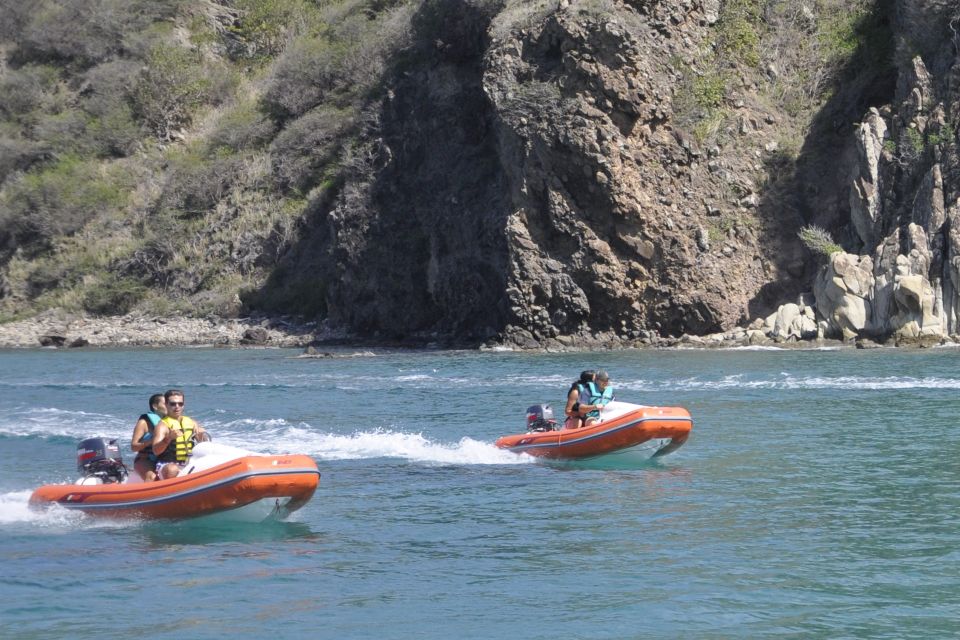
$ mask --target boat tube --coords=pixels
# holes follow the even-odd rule
[[[284,518],[308,502],[319,484],[320,473],[314,460],[307,455],[258,455],[224,445],[206,442],[197,444],[190,458],[178,477],[146,483],[135,473],[128,476],[115,442],[95,438],[83,441],[78,450],[78,467],[86,474],[74,484],[44,485],[35,490],[29,501],[31,507],[40,508],[56,505],[95,516],[174,519],[198,517],[224,512],[237,512],[238,519],[254,521]]]
[[[527,433],[503,436],[496,441],[495,445],[500,448],[537,457],[571,460],[584,459],[637,449],[642,446],[653,449],[652,457],[660,457],[676,451],[688,438],[692,429],[692,418],[686,409],[679,407],[661,407],[637,405],[625,402],[613,401],[603,408],[600,420],[586,427],[575,429],[546,429],[542,420],[533,421],[535,428]]]

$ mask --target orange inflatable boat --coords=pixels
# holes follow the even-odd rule
[[[231,448],[209,451],[217,445],[203,443],[194,448],[194,454],[178,477],[154,482],[144,482],[137,476],[109,479],[87,477],[75,484],[45,485],[35,490],[29,500],[32,507],[55,505],[97,516],[147,518],[187,518],[237,510],[238,519],[257,521],[268,519],[282,519],[308,502],[318,486],[320,474],[313,459],[305,455],[237,455],[244,452]]]
[[[666,455],[678,449],[688,438],[692,429],[692,418],[687,410],[679,407],[662,407],[644,406],[615,401],[608,404],[602,411],[600,421],[584,428],[551,430],[541,422],[536,431],[500,437],[495,443],[497,447],[544,458],[576,460],[617,453],[623,453],[640,448],[652,450],[651,458]]]

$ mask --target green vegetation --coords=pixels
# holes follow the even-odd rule
[[[190,124],[197,109],[206,102],[211,93],[212,80],[206,76],[204,68],[188,50],[171,45],[162,44],[152,49],[145,58],[146,65],[137,80],[131,96],[135,111],[142,123],[161,141],[170,141],[175,132]]]
[[[727,111],[724,106],[729,78],[729,73],[718,67],[708,65],[705,71],[699,72],[676,60],[672,63],[681,69],[683,81],[674,98],[674,108],[679,123],[690,130],[698,141],[702,143],[714,137],[727,118]]]
[[[934,146],[949,145],[956,143],[956,134],[954,129],[949,123],[945,123],[936,131],[928,132],[927,138],[929,143]]]
[[[764,27],[763,20],[763,10],[766,3],[759,0],[727,0],[724,4],[720,19],[717,25],[717,31],[720,48],[726,58],[732,58],[750,67],[757,67],[761,61],[760,48]]]
[[[893,41],[887,17],[890,10],[882,8],[890,0],[819,0],[813,3],[788,0],[770,5],[766,12],[769,27],[761,41],[760,49],[763,53],[763,64],[772,70],[766,88],[774,102],[792,117],[801,119],[810,117],[831,98],[844,88],[861,86],[889,74],[892,63]]]
[[[829,233],[824,229],[815,225],[804,226],[798,233],[798,236],[807,248],[815,254],[828,257],[835,253],[842,251],[842,247],[835,243]]]
[[[724,107],[727,96],[738,75],[736,69],[739,64],[752,72],[761,62],[761,42],[767,28],[763,15],[764,3],[759,0],[729,0],[724,3],[716,26],[714,46],[705,46],[695,66],[691,66],[676,58],[670,64],[681,73],[682,80],[674,100],[674,106],[679,123],[693,133],[701,144],[714,138],[727,120],[728,110]]]
[[[101,314],[148,308],[200,314],[237,312],[237,291],[261,287],[314,197],[329,199],[339,186],[345,151],[359,146],[365,105],[376,98],[383,72],[410,44],[412,14],[423,2],[416,0],[229,0],[207,6],[178,0],[0,1],[0,43],[8,63],[0,77],[0,282],[8,283],[0,303],[0,316],[10,318],[25,310],[59,306]]]
[[[140,301],[147,295],[148,289],[141,283],[135,280],[118,276],[114,274],[108,274],[104,281],[94,283],[84,289],[82,304],[84,309],[94,315],[115,315],[128,313]]]
[[[241,48],[233,48],[232,52],[236,58],[244,58],[258,60],[269,60],[281,54],[294,33],[299,31],[314,32],[320,31],[324,25],[315,5],[297,0],[237,0],[236,7],[240,12],[240,20],[228,29],[245,45]]]
[[[27,173],[12,181],[0,195],[0,219],[8,225],[17,241],[28,247],[39,249],[50,247],[54,238],[75,233],[102,210],[117,208],[125,202],[130,185],[124,184],[97,166],[75,156],[67,156],[34,172]]]

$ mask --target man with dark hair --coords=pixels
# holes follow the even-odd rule
[[[168,479],[178,476],[193,449],[194,441],[206,440],[206,432],[198,423],[183,414],[184,406],[184,392],[178,389],[170,389],[164,395],[167,414],[157,427],[154,438],[153,450],[157,457],[156,472],[159,479]]]

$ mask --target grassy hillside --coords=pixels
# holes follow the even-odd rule
[[[300,0],[235,0],[225,3],[178,0],[42,0],[34,3],[0,0],[3,66],[0,81],[0,315],[7,318],[54,306],[100,314],[122,313],[138,307],[166,313],[231,314],[241,310],[240,294],[259,287],[311,202],[336,185],[341,164],[348,162],[360,112],[376,90],[388,59],[405,49],[413,3],[400,0],[347,0],[339,2]],[[290,311],[320,311],[323,299],[309,291],[287,292]]]

